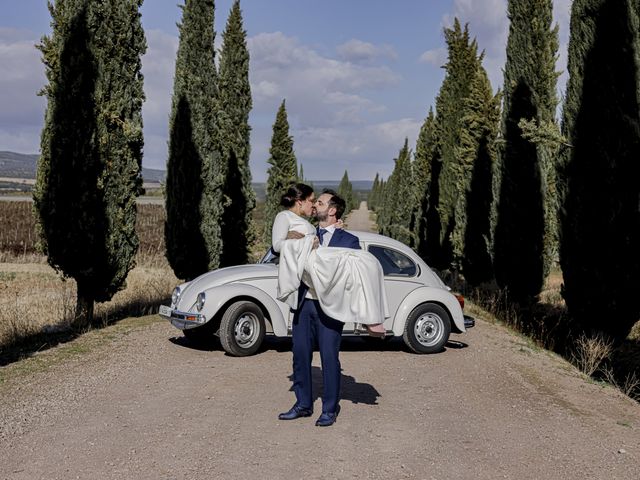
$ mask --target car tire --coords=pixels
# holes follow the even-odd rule
[[[219,336],[221,344],[224,350],[230,355],[239,357],[253,355],[261,346],[265,336],[265,323],[263,313],[259,306],[250,301],[239,301],[230,305],[224,313],[221,320],[219,332]]]
[[[433,303],[426,303],[418,306],[409,314],[404,328],[403,339],[406,345],[415,353],[423,354],[436,353],[442,351],[449,338],[451,331],[451,321],[449,313],[441,306]]]

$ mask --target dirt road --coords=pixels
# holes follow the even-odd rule
[[[365,343],[361,338],[345,339],[341,355],[343,370],[342,410],[335,425],[324,429],[313,426],[321,405],[318,397],[314,417],[288,422],[277,421],[277,414],[292,406],[290,341],[270,339],[258,355],[246,358],[229,358],[218,345],[201,350],[188,343],[175,328],[162,321],[132,322],[130,327],[114,326],[88,334],[63,348],[70,352],[61,360],[51,361],[59,348],[43,352],[30,361],[3,367],[6,380],[0,384],[0,479],[261,479],[370,479],[634,479],[640,478],[640,406],[609,387],[590,382],[560,358],[535,348],[520,337],[480,319],[476,327],[463,335],[454,335],[442,354],[423,356],[407,353],[400,341]],[[320,396],[321,380],[317,353],[314,370],[316,394]]]
[[[370,218],[370,211],[368,210],[366,202],[362,201],[360,204],[359,209],[353,211],[349,214],[345,220],[347,229],[351,230],[360,231],[374,231],[373,229],[374,225]]]

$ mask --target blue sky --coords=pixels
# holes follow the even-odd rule
[[[433,105],[443,77],[442,65],[446,58],[442,29],[452,24],[454,16],[469,24],[471,32],[486,53],[484,64],[495,90],[501,87],[508,25],[505,0],[281,0],[240,0],[251,58],[250,73],[254,105],[250,120],[252,131],[251,167],[254,181],[265,181],[272,126],[278,106],[285,97],[297,159],[304,166],[305,176],[313,180],[339,180],[346,168],[352,180],[372,180],[378,171],[385,178],[393,170],[393,160],[407,136],[412,149],[429,107]],[[51,30],[46,0],[4,1],[0,2],[0,107],[0,149],[28,153],[38,153],[45,103],[36,93],[45,84],[44,69],[34,45]],[[141,9],[149,49],[143,59],[147,100],[143,109],[145,128],[145,151],[143,166],[150,168],[166,168],[168,121],[178,36],[176,24],[180,19],[182,0],[146,0]],[[560,27],[560,56],[557,67],[561,72],[565,68],[570,0],[554,0],[554,16]],[[216,0],[216,42],[219,46],[232,0]],[[566,78],[564,74],[559,83],[560,96]]]

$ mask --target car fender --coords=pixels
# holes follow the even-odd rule
[[[264,291],[252,285],[232,283],[214,287],[205,290],[206,298],[205,305],[201,313],[205,315],[207,321],[212,320],[219,312],[221,308],[235,298],[255,301],[265,311],[267,319],[271,323],[274,335],[281,337],[287,335],[287,324],[285,318],[285,313],[289,307],[276,301]]]
[[[417,306],[424,303],[434,303],[442,305],[449,313],[455,325],[461,332],[465,332],[464,319],[463,313],[459,303],[455,296],[448,291],[441,288],[423,286],[425,287],[419,287],[408,294],[401,303],[396,312],[393,324],[393,332],[395,336],[399,336],[403,335],[406,322],[409,315],[413,310]]]

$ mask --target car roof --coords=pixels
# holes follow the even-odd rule
[[[368,243],[380,243],[386,245],[395,247],[401,249],[407,249],[413,252],[407,245],[399,241],[389,237],[375,233],[369,232],[359,231],[345,230],[348,232],[358,237],[360,241]]]

